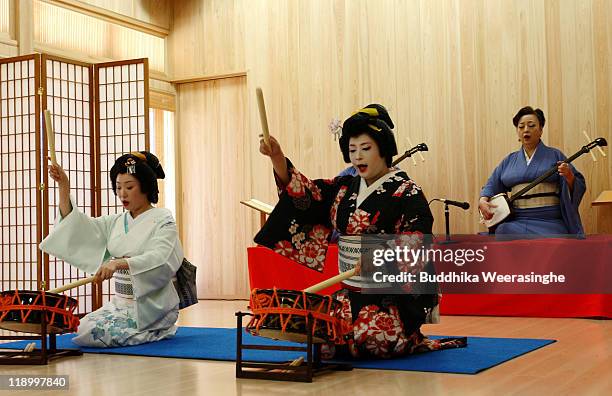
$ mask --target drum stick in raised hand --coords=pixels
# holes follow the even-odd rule
[[[76,281],[60,287],[46,291],[49,293],[60,293],[70,289],[78,287],[92,282],[95,280],[95,276],[90,276],[90,277],[82,279]]]
[[[47,136],[47,140],[51,159],[52,165],[57,165],[55,149],[55,143],[54,132],[51,120],[51,114],[49,110],[44,110],[45,126]]]
[[[256,89],[256,93],[260,118],[263,134],[264,143],[266,144],[268,148],[271,148],[270,141],[270,137],[264,100],[262,88],[258,87]]]
[[[356,269],[357,268],[353,268],[353,269],[346,271],[312,286],[308,287],[302,291],[310,293],[315,293],[326,288],[349,278],[355,275]]]

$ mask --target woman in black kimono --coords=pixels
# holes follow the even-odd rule
[[[345,162],[350,163],[358,170],[358,176],[343,176],[328,180],[311,180],[302,175],[284,155],[278,142],[271,137],[270,147],[260,141],[260,153],[271,157],[280,199],[265,225],[255,238],[255,242],[310,268],[322,271],[331,232],[334,228],[342,235],[387,234],[391,235],[404,234],[424,236],[432,233],[433,218],[421,188],[402,171],[390,169],[393,156],[398,153],[387,110],[379,104],[372,104],[358,111],[344,122],[339,143]],[[343,304],[342,316],[352,324],[352,329],[346,336],[348,351],[354,357],[374,357],[385,358],[419,352],[465,346],[465,339],[430,340],[421,334],[420,326],[432,317],[438,302],[438,295],[394,294],[369,294],[346,286],[333,296]],[[337,347],[329,349],[328,359]]]

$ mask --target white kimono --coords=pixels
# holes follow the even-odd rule
[[[162,208],[153,208],[141,214],[134,220],[128,211],[121,214],[92,218],[81,212],[72,202],[73,210],[64,218],[58,217],[55,227],[40,245],[42,250],[90,274],[96,273],[102,263],[112,257],[128,257],[129,274],[114,274],[122,280],[131,278],[133,298],[116,295],[99,309],[82,318],[77,335],[72,341],[80,345],[99,347],[134,345],[170,337],[175,334],[179,299],[172,280],[183,261],[183,253],[175,222],[170,211]]]

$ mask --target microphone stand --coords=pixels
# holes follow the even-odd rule
[[[445,211],[445,223],[446,237],[445,241],[440,242],[440,244],[446,244],[457,243],[457,241],[451,240],[450,235],[450,214],[449,207],[448,203],[445,202],[444,213]]]

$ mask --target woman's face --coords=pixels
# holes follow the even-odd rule
[[[378,146],[374,140],[369,135],[364,133],[358,136],[349,138],[349,157],[353,166],[357,169],[359,176],[365,179],[368,184],[376,180],[384,174],[388,172],[388,168],[385,160],[380,154]]]
[[[541,136],[543,132],[538,119],[536,115],[532,114],[528,114],[521,117],[518,123],[517,128],[517,132],[519,140],[524,147],[533,148],[539,143]]]
[[[141,192],[140,183],[133,175],[125,173],[126,174],[118,174],[116,181],[116,195],[121,201],[125,209],[131,211],[138,210],[145,206],[148,206],[150,203],[147,198],[147,194]]]

